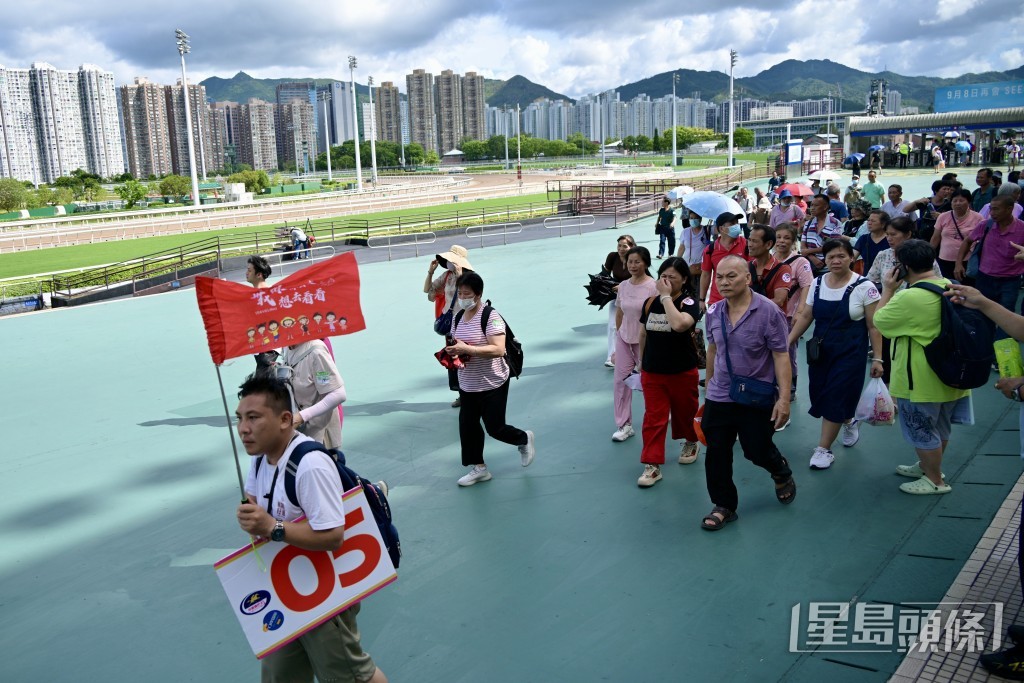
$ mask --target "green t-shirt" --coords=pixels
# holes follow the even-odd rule
[[[883,185],[877,182],[867,182],[862,189],[864,199],[870,203],[873,209],[879,209],[886,195],[886,191]]]
[[[874,313],[874,326],[886,337],[892,340],[890,393],[893,397],[907,399],[917,403],[945,402],[954,401],[969,394],[969,390],[956,389],[943,384],[932,370],[925,356],[924,347],[939,335],[941,324],[941,303],[937,294],[918,288],[909,287],[896,293],[888,303]],[[908,347],[910,352],[910,363],[915,387],[910,391],[907,369],[907,359]],[[950,281],[943,278],[930,278],[922,281],[945,287]]]

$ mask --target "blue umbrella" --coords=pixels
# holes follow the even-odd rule
[[[880,151],[886,149],[885,145],[877,144],[879,145],[874,145],[868,148],[868,151],[871,152]]]
[[[958,141],[955,145],[955,149],[959,152],[963,153],[970,152],[971,148],[970,144],[965,141]]]
[[[866,155],[862,153],[854,153],[844,159],[843,164],[846,165],[851,165],[860,162]]]
[[[745,215],[738,203],[725,195],[710,191],[697,191],[682,197],[681,201],[682,205],[706,219],[716,219],[720,214],[728,212],[744,216],[739,222],[746,223]]]

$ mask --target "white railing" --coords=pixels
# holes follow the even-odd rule
[[[492,237],[501,236],[503,244],[507,245],[507,235],[512,234],[518,234],[522,232],[524,226],[519,222],[505,222],[478,226],[471,226],[466,228],[465,232],[467,239],[473,239],[474,235],[470,231],[479,230],[479,235],[480,247],[484,248],[484,237]],[[491,228],[501,228],[501,231],[487,232]]]
[[[420,255],[419,247],[422,245],[428,245],[436,242],[436,234],[432,232],[418,232],[420,233],[402,234],[397,233],[372,236],[367,239],[367,246],[372,249],[381,248],[386,248],[388,251],[388,261],[392,260],[393,256],[392,251],[393,247],[409,246],[410,245],[414,246],[416,257]],[[374,240],[380,240],[385,241],[382,243],[374,243]],[[393,242],[396,238],[400,241],[396,244]],[[378,231],[388,230],[385,228]],[[421,241],[421,237],[426,238]]]
[[[559,229],[559,237],[563,236],[563,228],[568,222],[569,226],[577,228],[577,234],[582,235],[582,226],[594,225],[596,218],[592,215],[580,215],[576,216],[557,216],[544,219],[544,227],[548,229]]]

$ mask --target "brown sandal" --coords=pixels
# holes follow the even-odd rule
[[[721,506],[715,506],[711,512],[703,518],[701,526],[704,530],[715,531],[722,529],[727,523],[737,520],[738,516],[735,512]]]
[[[792,503],[796,495],[796,484],[791,474],[789,477],[784,480],[771,476],[775,484],[775,491],[777,499],[781,504],[786,505]],[[783,457],[783,461],[788,468],[788,461]]]

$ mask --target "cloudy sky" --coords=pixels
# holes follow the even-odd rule
[[[181,73],[172,31],[179,26],[191,36],[190,81],[213,76],[229,77],[242,70],[256,77],[347,77],[347,54],[359,57],[357,82],[394,80],[404,92],[404,76],[413,69],[471,71],[502,80],[519,74],[573,98],[677,68],[727,71],[729,47],[740,53],[736,76],[751,76],[785,59],[827,58],[864,71],[890,70],[907,75],[955,76],[968,71],[1003,70],[1024,65],[1024,52],[1011,37],[1024,35],[1020,0],[907,0],[866,3],[859,0],[720,0],[716,2],[653,0],[474,0],[294,0],[283,2],[218,0],[203,2],[184,0],[160,6],[147,2],[10,0],[0,27],[0,65],[23,68],[42,60],[62,69],[74,69],[86,61],[114,72],[120,85],[141,74],[157,82],[171,83]]]

